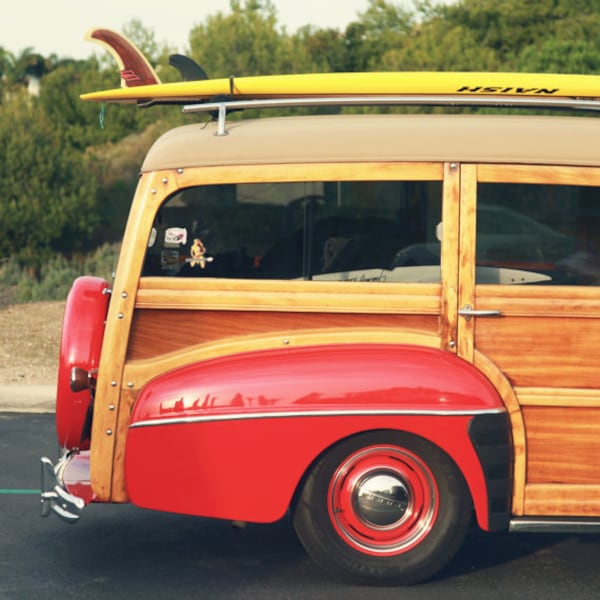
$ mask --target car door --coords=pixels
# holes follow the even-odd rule
[[[600,515],[600,356],[597,349],[600,338],[600,170],[593,168],[493,165],[462,165],[460,175],[460,207],[458,321],[458,353],[466,360],[498,370],[497,385],[501,389],[512,417],[515,454],[513,514],[561,518]]]

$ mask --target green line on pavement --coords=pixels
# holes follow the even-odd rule
[[[0,489],[0,494],[10,495],[31,494],[40,494],[40,490],[20,489]]]

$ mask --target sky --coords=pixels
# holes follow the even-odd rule
[[[90,28],[101,27],[122,31],[124,25],[135,19],[139,19],[145,28],[154,32],[155,39],[159,44],[166,43],[176,51],[183,52],[187,49],[189,33],[194,26],[204,22],[207,16],[220,12],[230,14],[230,0],[96,0],[0,0],[0,6],[4,5],[0,19],[0,47],[16,55],[30,47],[36,52],[46,56],[54,54],[59,58],[83,59],[105,51],[94,43],[84,41],[84,35]],[[309,24],[322,28],[330,27],[340,30],[366,10],[369,4],[368,0],[272,0],[277,12],[278,24],[291,33],[303,26]],[[412,9],[412,0],[396,0],[396,5]]]

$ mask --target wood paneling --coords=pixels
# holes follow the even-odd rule
[[[580,185],[600,186],[600,170],[593,167],[558,167],[553,165],[543,166],[527,165],[483,164],[478,166],[478,181],[489,183],[533,183],[563,185]]]
[[[523,408],[528,452],[527,483],[538,483],[600,484],[600,421],[599,417],[600,399],[596,408],[583,408],[540,406]]]
[[[498,317],[476,317],[474,325],[475,348],[499,369],[509,381],[519,408],[524,438],[519,433],[518,421],[511,416],[515,453],[515,472],[513,506],[514,515],[597,516],[600,512],[600,361],[597,350],[600,333],[600,287],[539,286],[533,285],[477,285],[475,297],[477,310],[501,311]],[[477,165],[478,181],[490,183],[535,183],[553,185],[600,186],[600,170],[591,168],[512,165]],[[461,202],[470,201],[464,195]]]
[[[476,325],[477,348],[492,359],[506,374],[513,385],[524,387],[590,388],[600,389],[600,362],[598,352],[598,340],[600,340],[600,320],[576,318],[544,318],[542,313],[535,316],[484,318],[478,319]]]
[[[126,501],[123,461],[129,416],[138,388],[153,376],[186,363],[235,352],[292,344],[365,342],[412,343],[451,350],[477,366],[499,390],[510,416],[515,454],[513,512],[518,515],[598,515],[600,511],[600,402],[595,392],[600,390],[600,361],[596,352],[600,333],[600,288],[575,288],[534,286],[475,286],[474,277],[476,181],[556,183],[600,185],[600,169],[483,165],[391,164],[282,165],[268,168],[272,181],[333,180],[347,177],[350,168],[355,179],[441,179],[444,168],[444,247],[441,284],[363,284],[338,282],[264,281],[161,278],[138,278],[155,209],[176,187],[197,184],[263,180],[265,170],[256,166],[215,168],[143,175],[122,246],[128,248],[118,268],[108,318],[100,368],[92,448],[92,478],[95,492],[101,500]],[[457,309],[469,303],[479,310],[501,310],[500,318],[458,318]]]
[[[445,177],[443,191],[442,224],[442,233],[443,241],[441,259],[441,270],[442,288],[441,299],[443,306],[441,313],[441,331],[442,347],[446,350],[457,353],[458,323],[458,301],[459,279],[458,275],[460,204],[460,169],[457,163],[447,163],[444,168]]]
[[[440,294],[441,284],[415,284],[348,282],[324,282],[304,281],[201,279],[146,277],[140,280],[136,301],[136,308],[178,309],[186,310],[277,311],[300,312],[414,314],[439,315],[441,310]]]
[[[316,313],[217,311],[156,310],[136,310],[131,333],[127,359],[132,360],[146,359],[194,346],[228,338],[250,335],[273,335],[278,334],[283,337],[302,330],[366,328],[388,330],[401,328],[414,330],[433,335],[438,335],[439,319],[434,316],[402,315],[349,315]]]
[[[267,169],[262,165],[243,165],[188,168],[176,176],[180,188],[202,184],[253,183],[258,182],[317,181],[358,180],[368,181],[387,180],[426,181],[442,180],[444,166],[440,163],[415,162],[409,163],[383,162],[379,163],[367,162],[369,163],[322,163],[269,165]]]
[[[108,312],[100,360],[92,426],[91,449],[91,480],[94,491],[99,501],[111,501],[112,494],[113,463],[117,438],[124,434],[122,423],[128,416],[121,410],[120,399],[121,383],[138,282],[147,243],[156,209],[163,198],[175,190],[175,180],[172,173],[150,173],[141,177],[131,209],[123,240],[121,253]],[[122,477],[121,473],[117,473],[117,477]]]
[[[597,517],[599,513],[600,499],[600,485],[548,484],[531,484],[526,486],[525,493],[525,513],[530,516],[585,517]]]
[[[545,406],[569,408],[593,408],[600,409],[600,390],[596,389],[572,388],[560,388],[544,387],[522,388],[518,387],[514,389],[518,399],[520,406]]]
[[[556,317],[598,318],[600,314],[600,287],[593,286],[585,287],[559,286],[495,285],[478,285],[477,290],[477,296],[478,308],[499,310],[505,316]]]
[[[113,474],[111,498],[112,502],[126,502],[129,500],[127,490],[124,465],[126,444],[131,412],[137,395],[137,390],[123,390],[120,399],[117,430],[115,440],[114,470]]]
[[[477,308],[484,310],[498,310],[502,314],[498,317],[476,319],[475,331],[477,348],[488,356],[506,373],[513,385],[521,387],[543,387],[600,389],[600,358],[597,351],[600,334],[600,288],[593,287],[583,288],[552,286],[517,286],[479,285],[477,289]]]
[[[285,336],[281,334],[231,337],[203,344],[199,344],[149,358],[127,361],[124,370],[124,377],[128,390],[137,390],[151,379],[161,374],[190,364],[236,354],[266,350],[285,349],[293,347],[344,344],[403,344],[440,349],[440,337],[409,329],[371,328],[364,329],[346,328],[323,328],[312,330],[301,330]]]
[[[185,281],[140,279],[142,263],[155,213],[165,198],[179,188],[197,184],[253,182],[270,181],[295,181],[352,179],[373,180],[442,180],[444,166],[440,163],[371,163],[339,164],[270,165],[267,170],[261,165],[217,167],[148,173],[142,175],[130,212],[108,314],[100,366],[93,426],[91,472],[94,490],[100,500],[123,501],[126,497],[123,469],[123,456],[130,406],[135,396],[134,384],[128,379],[127,365],[137,362],[139,369],[128,369],[142,378],[152,375],[155,364],[177,365],[196,355],[198,346],[208,357],[210,344],[215,343],[214,354],[227,347],[235,349],[245,347],[244,337],[264,338],[255,345],[265,347],[276,342],[272,332],[329,331],[316,339],[329,340],[333,328],[359,328],[365,340],[370,328],[384,333],[384,314],[393,315],[385,322],[396,321],[398,315],[405,315],[401,327],[416,328],[416,334],[404,338],[439,347],[440,284],[366,286],[307,282],[283,282]],[[168,361],[152,360],[169,355]]]
[[[476,189],[476,167],[472,165],[463,165],[461,171],[460,235],[459,270],[459,298],[458,303],[459,309],[469,305],[474,305],[475,293],[475,253],[476,207],[475,203]],[[462,317],[458,321],[458,355],[471,363],[473,360],[475,347],[473,335],[475,320]]]

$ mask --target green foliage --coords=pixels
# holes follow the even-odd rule
[[[290,50],[290,72],[298,73],[303,72],[343,72],[347,70],[345,36],[340,32],[334,29],[317,29],[307,26],[302,28],[295,34],[289,38]]]
[[[90,254],[73,257],[68,260],[63,254],[56,254],[49,258],[42,266],[38,277],[34,277],[14,259],[7,261],[0,270],[0,288],[11,290],[10,303],[16,303],[55,300],[65,300],[74,280],[81,275],[94,275],[112,282],[112,275],[117,263],[119,248],[118,244],[104,244]]]
[[[159,135],[170,128],[170,124],[159,121],[138,133],[133,133],[114,143],[110,142],[89,147],[86,152],[87,173],[98,182],[97,201],[100,210],[101,218],[97,238],[92,240],[92,244],[116,241],[120,239],[124,229],[129,208],[139,177],[139,168],[149,148]]]
[[[583,3],[572,0],[538,0],[532,3],[519,0],[463,0],[454,4],[434,6],[427,2],[418,4],[426,19],[416,24],[398,47],[382,55],[382,62],[386,69],[404,69],[518,71],[534,71],[551,72],[558,58],[556,51],[564,43],[563,49],[568,51],[561,59],[561,71],[576,73],[582,62],[588,66],[595,64],[590,55],[600,55],[600,47],[596,33],[600,24],[600,0]],[[577,40],[585,40],[585,60],[576,54],[569,54]]]
[[[268,74],[285,72],[290,60],[284,33],[277,29],[276,14],[274,6],[270,0],[247,0],[244,4],[238,0],[230,0],[231,14],[225,15],[220,12],[208,17],[205,23],[197,26],[190,33],[191,57],[204,67],[209,76],[214,78],[221,77],[261,74]]]
[[[346,42],[346,71],[366,71],[378,68],[382,56],[400,46],[403,40],[414,27],[414,15],[385,0],[370,0],[368,9],[360,17],[359,21],[351,23],[347,27],[345,36]]]
[[[67,252],[86,249],[86,239],[95,234],[99,221],[99,214],[96,204],[96,182],[86,172],[84,157],[79,153],[69,151],[66,132],[54,127],[35,100],[28,101],[25,96],[22,103],[12,102],[0,112],[0,155],[4,158],[0,163],[0,257],[14,256],[25,265],[37,268],[43,263],[48,252]]]
[[[600,72],[600,53],[593,43],[586,39],[564,40],[549,39],[544,41],[538,46],[530,46],[524,50],[517,60],[517,70],[529,72],[576,73],[583,74],[592,74]]]

